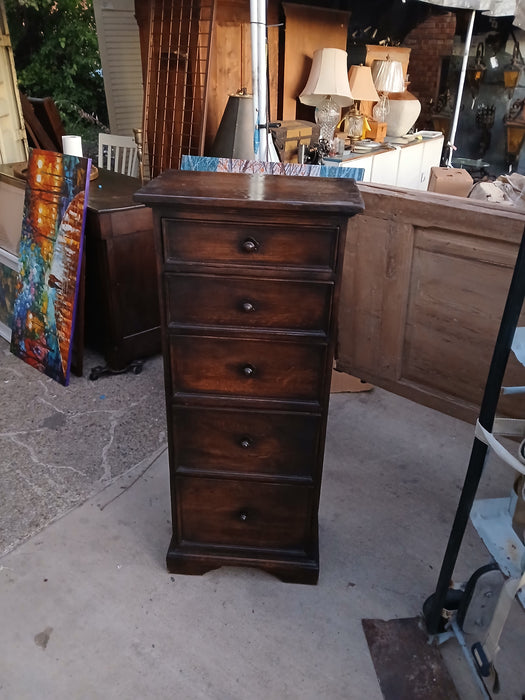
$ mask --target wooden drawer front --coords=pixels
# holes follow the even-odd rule
[[[180,542],[220,546],[234,545],[238,547],[289,550],[304,552],[308,538],[308,529],[311,523],[314,493],[312,488],[307,486],[274,484],[222,479],[184,477],[176,479],[176,496],[178,504]]]
[[[168,323],[202,325],[217,325],[256,328],[273,328],[323,332],[327,334],[329,324],[333,285],[329,283],[252,279],[248,278],[216,277],[189,275],[166,275],[168,306]]]
[[[264,475],[277,475],[283,477],[299,477],[312,479],[318,458],[321,427],[321,419],[319,415],[277,412],[244,411],[178,407],[173,410],[173,432],[177,456],[178,471],[194,470],[223,471]]]
[[[333,269],[335,265],[337,243],[339,228],[308,227],[304,225],[296,228],[274,225],[255,224],[251,225],[223,222],[191,221],[171,219],[163,219],[164,256],[167,263],[184,262],[215,263],[242,265],[263,265]]]
[[[204,337],[179,335],[171,337],[170,347],[173,388],[175,393],[199,393],[294,400],[320,400],[320,383],[324,373],[326,346],[321,344],[304,344],[284,342]]]

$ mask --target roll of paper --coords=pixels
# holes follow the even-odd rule
[[[74,156],[83,157],[82,146],[82,141],[80,136],[72,135],[62,135],[63,153],[65,154]]]

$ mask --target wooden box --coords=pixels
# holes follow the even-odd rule
[[[463,197],[467,197],[471,190],[473,185],[473,180],[470,174],[464,169],[455,168],[439,167],[436,166],[431,168],[430,181],[429,179],[428,191],[444,194],[448,194]]]
[[[384,122],[379,122],[373,119],[368,118],[368,122],[370,127],[370,131],[366,133],[366,137],[380,143],[384,142],[386,134],[387,128],[387,124]]]
[[[320,133],[320,126],[312,122],[301,120],[288,120],[280,122],[280,126],[271,129],[272,134],[275,146],[281,162],[298,163],[298,149],[299,145],[309,145],[318,142]]]

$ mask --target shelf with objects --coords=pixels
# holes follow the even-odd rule
[[[407,91],[406,70],[410,50],[403,51],[405,63],[391,58],[389,51],[370,52],[367,65],[351,65],[347,72],[346,51],[334,48],[315,50],[310,75],[299,97],[301,103],[315,108],[315,119],[320,128],[318,151],[311,149],[298,161],[308,163],[321,161],[326,165],[342,168],[359,167],[364,169],[363,182],[427,191],[429,185],[431,169],[440,165],[444,143],[443,134],[439,131],[418,131],[411,134],[421,109],[421,103]]]
[[[347,150],[341,156],[325,157],[324,161],[328,164],[340,167],[361,167],[365,168],[364,182],[423,190],[427,190],[432,166],[439,166],[444,143],[443,135],[439,132],[429,131],[423,131],[401,137],[386,138],[383,143],[365,140],[359,142],[360,145],[351,151]]]
[[[521,367],[525,364],[525,328],[518,326],[525,296],[525,234],[524,230],[497,337],[478,418],[468,468],[435,591],[425,602],[423,610],[427,631],[432,639],[440,644],[455,636],[475,674],[485,698],[500,688],[495,664],[500,638],[515,598],[525,607],[525,434],[525,419],[499,416],[501,396],[517,396],[525,394],[525,386],[503,386],[509,358],[513,353]],[[469,519],[492,557],[492,561],[479,569],[461,586],[451,585],[458,555]],[[511,470],[508,498],[475,500],[489,450]],[[513,442],[518,445],[517,450],[512,447]]]

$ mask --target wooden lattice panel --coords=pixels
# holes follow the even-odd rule
[[[212,26],[215,0],[153,0],[151,4],[148,60],[145,108],[145,129],[151,178],[167,169],[179,167],[182,154],[202,155],[203,151],[206,118],[208,74]]]

